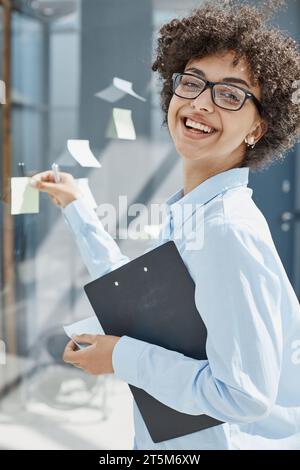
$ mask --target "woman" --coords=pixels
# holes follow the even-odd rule
[[[195,282],[195,302],[207,328],[207,360],[196,360],[154,345],[128,337],[82,335],[80,339],[90,344],[85,350],[77,351],[73,342],[68,343],[64,355],[64,360],[93,374],[115,373],[117,377],[148,392],[160,401],[179,411],[194,415],[205,414],[221,420],[224,424],[157,444],[153,443],[138,409],[134,403],[135,433],[135,449],[193,449],[300,448],[300,367],[297,353],[300,337],[300,315],[299,304],[276,251],[266,220],[252,200],[252,190],[247,187],[249,170],[265,167],[293,146],[300,134],[300,106],[295,97],[293,83],[300,78],[300,56],[295,42],[267,24],[262,11],[248,5],[241,6],[236,2],[207,2],[189,17],[172,21],[161,28],[154,70],[160,72],[163,82],[161,95],[165,121],[183,164],[183,187],[167,200],[168,217],[160,242],[173,238]],[[99,277],[128,261],[92,210],[86,205],[71,175],[63,173],[61,182],[56,185],[51,171],[35,175],[35,186],[48,193],[55,204],[60,205],[76,239],[92,278]],[[193,205],[192,219],[202,219],[203,243],[198,249],[188,250],[188,220],[177,215],[188,203]],[[175,233],[183,227],[184,236],[175,240]]]

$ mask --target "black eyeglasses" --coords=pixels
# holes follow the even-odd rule
[[[195,99],[208,88],[211,88],[212,102],[221,108],[233,111],[237,111],[241,109],[247,99],[252,99],[260,114],[263,112],[263,107],[257,98],[249,91],[240,87],[224,82],[211,82],[190,73],[174,73],[172,77],[173,83],[173,91],[176,96],[186,99]]]

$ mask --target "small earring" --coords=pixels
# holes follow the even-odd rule
[[[251,137],[251,142],[248,142],[246,138],[245,141],[246,145],[247,143],[247,147],[251,147],[253,149],[255,147],[256,143],[255,144],[254,139],[255,138]]]

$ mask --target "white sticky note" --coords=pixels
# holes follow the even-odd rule
[[[96,316],[93,316],[79,321],[69,325],[63,326],[65,332],[70,339],[73,339],[74,336],[84,334],[101,335],[105,334]],[[83,347],[76,342],[75,342],[79,348]]]
[[[125,92],[117,89],[113,84],[108,87],[96,93],[95,94],[96,97],[102,99],[111,103],[113,103],[117,101],[125,96]]]
[[[2,340],[0,340],[0,365],[5,365],[6,363],[6,346],[4,341]]]
[[[119,77],[114,77],[113,80],[113,85],[118,89],[140,100],[144,102],[146,101],[146,99],[135,93],[132,88],[133,86],[132,82],[118,78]]]
[[[83,197],[87,202],[93,209],[96,209],[98,206],[91,191],[89,184],[88,178],[78,178],[80,179],[76,179],[76,181],[82,193]]]
[[[95,167],[100,168],[101,166],[100,162],[96,159],[92,152],[90,148],[89,140],[69,139],[67,142],[67,146],[70,153],[73,157],[81,166],[86,167]]]
[[[146,99],[137,94],[133,90],[133,86],[132,82],[116,77],[114,77],[112,84],[108,87],[96,93],[95,96],[109,102],[113,103],[122,98],[127,94],[131,95],[135,98],[145,102]]]
[[[6,89],[5,82],[2,80],[0,80],[0,104],[6,104]]]
[[[106,133],[106,137],[111,138],[134,140],[136,139],[136,134],[134,126],[132,119],[132,114],[131,110],[118,108],[113,108],[112,114]]]
[[[31,186],[30,183],[31,178],[27,177],[12,177],[11,180],[11,214],[13,215],[35,213],[39,213],[39,191]]]

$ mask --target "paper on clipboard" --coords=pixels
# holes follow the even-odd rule
[[[105,334],[96,316],[94,316],[78,321],[72,324],[63,326],[65,332],[67,336],[71,339],[75,336],[83,334],[101,335]],[[81,349],[85,347],[75,342],[77,346]]]

